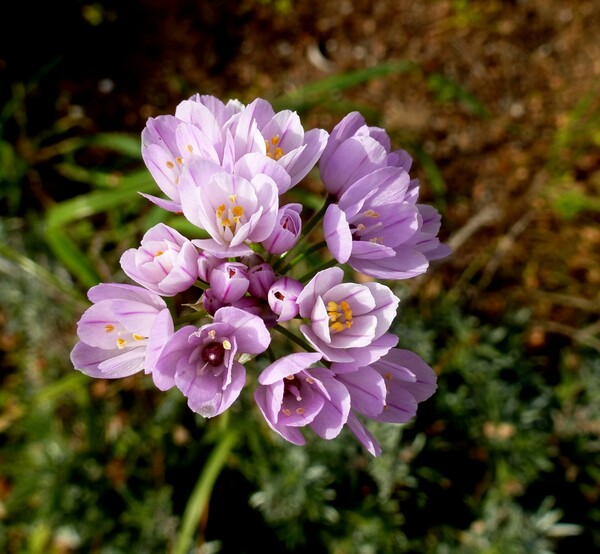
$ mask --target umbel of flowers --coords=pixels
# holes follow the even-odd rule
[[[373,456],[381,453],[380,446],[364,424],[365,420],[404,424],[416,414],[418,404],[431,396],[436,388],[436,374],[417,354],[396,347],[399,338],[390,331],[400,300],[382,281],[408,279],[426,272],[430,262],[449,255],[449,248],[437,239],[441,217],[433,207],[418,203],[419,182],[409,176],[411,157],[403,150],[393,150],[385,130],[368,126],[360,113],[349,113],[329,134],[323,129],[304,130],[297,113],[287,110],[276,113],[268,102],[260,98],[246,106],[235,100],[224,103],[215,97],[196,95],[180,103],[174,114],[150,118],[142,133],[142,156],[163,195],[146,197],[160,208],[180,215],[203,231],[202,238],[188,239],[162,222],[146,232],[139,247],[124,251],[120,261],[123,272],[137,284],[98,284],[87,293],[92,304],[78,321],[78,342],[70,355],[75,368],[94,378],[121,378],[144,370],[161,391],[177,387],[187,400],[190,409],[207,418],[220,414],[234,403],[245,386],[255,358],[269,355],[271,362],[254,379],[253,397],[268,426],[293,444],[305,444],[305,426],[324,439],[334,439],[346,425]],[[317,167],[327,196],[322,209],[305,222],[301,203],[285,203],[286,193]],[[193,289],[199,300],[189,309],[185,324],[176,321],[165,300]],[[294,274],[305,254],[322,250],[326,264],[303,276]],[[275,360],[271,345],[277,339],[285,354]],[[345,282],[344,274],[362,274],[361,282]],[[311,243],[311,235],[325,239]]]

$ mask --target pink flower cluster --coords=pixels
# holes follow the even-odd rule
[[[216,416],[232,406],[246,385],[246,365],[257,356],[270,354],[274,331],[287,341],[287,353],[260,371],[253,396],[269,427],[294,444],[306,443],[302,428],[309,427],[320,437],[332,440],[346,425],[373,456],[382,451],[363,419],[402,424],[416,415],[417,405],[436,391],[436,374],[417,354],[396,347],[399,338],[390,332],[400,300],[389,287],[374,280],[403,280],[426,272],[430,262],[449,255],[449,248],[437,239],[441,218],[434,208],[418,203],[419,183],[408,174],[412,160],[404,150],[392,151],[386,131],[368,126],[360,113],[350,113],[329,134],[323,129],[304,130],[297,113],[285,110],[276,113],[268,102],[260,98],[245,106],[237,101],[222,102],[211,96],[196,95],[180,103],[174,114],[150,118],[142,133],[142,156],[164,197],[144,195],[157,206],[180,215],[205,232],[205,238],[191,240],[161,222],[147,231],[138,247],[123,252],[120,267],[135,284],[101,284],[89,290],[91,305],[78,321],[78,342],[70,355],[75,368],[94,378],[121,378],[144,370],[160,390],[179,389],[193,411],[205,417]],[[282,202],[289,190],[299,184],[316,166],[328,195],[320,228],[311,223],[303,231],[302,204]],[[315,251],[320,247],[307,241],[313,229],[323,237],[327,263],[303,277],[289,275],[308,250]],[[197,317],[178,324],[163,297],[173,297],[197,289],[200,300],[189,311]],[[367,277],[359,282],[346,282],[344,276],[353,271]]]

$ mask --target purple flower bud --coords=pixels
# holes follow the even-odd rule
[[[281,322],[293,319],[299,312],[299,307],[296,301],[304,287],[299,281],[288,277],[283,277],[274,283],[269,290],[267,298],[270,306],[274,313],[278,315],[278,321]]]
[[[173,331],[173,322],[164,300],[154,293],[138,286],[122,284],[101,284],[91,288],[88,293],[88,298],[94,303],[84,313],[79,321],[77,330],[80,340],[71,353],[71,359],[75,368],[89,376],[99,378],[118,378],[131,375],[144,369],[147,374],[153,371],[156,354]]]
[[[269,252],[273,254],[281,254],[287,251],[295,245],[299,238],[302,226],[300,215],[302,208],[301,204],[288,204],[279,209],[277,217],[277,222],[270,236],[262,242],[262,246]]]
[[[198,263],[198,277],[206,283],[210,283],[210,275],[213,269],[223,261],[221,259],[206,252],[199,252]]]
[[[133,248],[125,251],[121,257],[120,262],[124,272],[132,279],[155,293],[165,296],[173,296],[188,289],[197,279],[197,268],[198,253],[194,245],[174,229],[160,223],[146,232],[138,249]]]
[[[258,298],[267,299],[269,290],[272,284],[276,281],[277,277],[271,265],[267,263],[261,263],[250,268],[247,273],[247,276],[250,282],[248,290],[250,294]]]
[[[250,269],[261,264],[265,263],[264,258],[258,254],[254,252],[250,254],[245,256],[240,256],[240,262],[247,266]]]
[[[204,291],[201,299],[203,307],[209,315],[214,315],[217,310],[224,306],[224,303],[216,297],[212,289],[209,288]]]
[[[249,285],[249,281],[247,277],[247,267],[241,263],[233,262],[225,262],[215,267],[210,274],[210,286],[215,298],[225,304],[230,304],[244,296],[248,289]]]
[[[295,353],[283,357],[266,368],[259,376],[259,384],[255,391],[255,400],[269,426],[287,440],[298,445],[305,445],[305,439],[299,428],[308,425],[322,438],[331,439],[337,436],[346,422],[350,411],[350,396],[346,387],[336,380],[333,372],[325,368],[319,367],[309,369],[310,365],[318,361],[322,356],[317,353]]]
[[[277,323],[277,317],[270,308],[266,300],[263,300],[253,296],[244,296],[232,304],[232,306],[240,309],[247,313],[255,315],[261,318],[268,329],[272,327]]]

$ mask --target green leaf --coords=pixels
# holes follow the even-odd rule
[[[73,221],[113,209],[128,201],[136,201],[139,196],[136,192],[151,192],[156,189],[156,185],[145,168],[131,173],[120,178],[118,187],[111,190],[95,191],[60,203],[49,209],[47,215],[47,223],[50,228],[57,228]]]
[[[362,69],[338,74],[307,84],[288,94],[284,95],[273,101],[273,106],[277,111],[284,108],[293,109],[302,109],[330,100],[331,95],[362,84],[373,79],[396,73],[406,73],[418,67],[414,62],[404,61],[391,63],[381,64]]]
[[[490,114],[484,104],[473,94],[455,81],[444,76],[438,73],[433,73],[427,79],[427,83],[428,87],[434,95],[438,102],[447,103],[458,103],[462,105],[470,112],[480,117],[486,117]]]

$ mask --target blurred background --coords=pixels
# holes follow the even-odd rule
[[[0,550],[10,553],[244,552],[534,554],[600,551],[600,32],[600,6],[594,0],[431,0],[427,2],[346,0],[107,1],[64,0],[6,5],[0,23]],[[352,109],[389,132],[394,148],[406,148],[414,158],[411,174],[421,180],[421,198],[443,213],[441,235],[455,253],[421,277],[395,287],[402,301],[395,328],[402,347],[417,351],[438,373],[439,389],[409,425],[374,427],[385,453],[373,460],[346,431],[334,441],[313,440],[304,449],[283,443],[267,428],[248,396],[227,416],[245,423],[193,525],[193,542],[184,542],[181,528],[192,490],[211,459],[227,418],[206,421],[190,412],[178,393],[159,393],[143,374],[116,381],[94,381],[73,370],[68,359],[88,288],[99,282],[127,282],[117,261],[157,221],[177,225],[136,193],[158,191],[140,158],[140,134],[148,117],[174,112],[177,103],[198,92],[248,102],[259,96],[300,113],[305,128],[331,128]],[[308,177],[303,202],[312,210],[325,198],[316,175]]]

